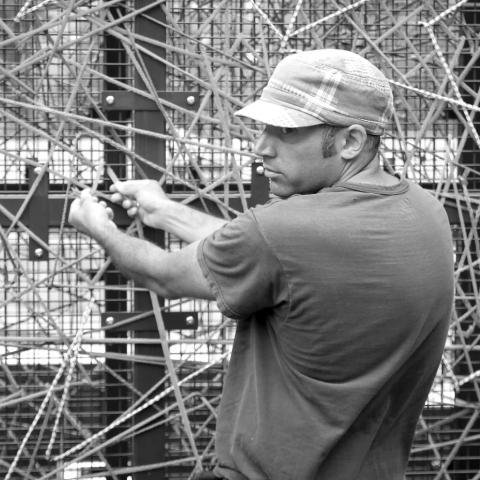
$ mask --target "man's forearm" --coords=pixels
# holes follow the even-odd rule
[[[96,235],[96,239],[105,249],[115,265],[124,276],[151,290],[164,297],[169,297],[171,293],[168,290],[168,271],[159,272],[158,265],[162,264],[165,256],[169,254],[159,247],[145,240],[130,236],[114,228],[109,228]]]
[[[228,221],[194,209],[186,205],[175,202],[172,202],[171,208],[165,216],[165,230],[177,236],[186,242],[191,243],[202,239],[209,235],[223,226]]]
[[[131,237],[114,228],[105,229],[96,237],[98,242],[103,246],[111,257],[113,262],[125,276],[132,279],[161,296],[167,298],[195,297],[210,300],[215,299],[210,287],[202,272],[197,260],[197,242],[192,244],[180,250],[173,252],[168,252],[145,240]]]

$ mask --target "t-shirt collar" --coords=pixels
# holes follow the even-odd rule
[[[363,183],[347,182],[341,182],[331,187],[325,188],[320,191],[334,191],[351,190],[363,192],[368,193],[373,193],[385,195],[396,195],[405,193],[409,188],[409,183],[406,179],[401,179],[397,184],[388,186],[384,186],[380,185]]]

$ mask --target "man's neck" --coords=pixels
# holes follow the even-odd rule
[[[364,159],[359,159],[354,163],[349,164],[347,168],[337,183],[358,183],[375,185],[380,186],[392,186],[399,183],[399,179],[392,175],[384,171],[380,164],[378,156],[375,156],[372,160]]]

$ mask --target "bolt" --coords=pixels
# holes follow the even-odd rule
[[[195,320],[194,316],[190,315],[188,316],[187,316],[185,320],[187,325],[191,326],[194,325],[195,321]]]
[[[38,258],[42,257],[44,252],[42,248],[36,248],[34,251],[35,256]]]
[[[189,106],[190,105],[194,105],[196,101],[196,100],[195,96],[191,95],[186,98],[186,101]]]
[[[110,316],[106,318],[105,321],[107,325],[112,325],[114,322],[114,317],[112,316]]]
[[[34,173],[38,175],[38,173],[39,175],[42,169],[42,167],[38,166],[34,168]]]
[[[105,99],[105,100],[107,104],[112,105],[115,101],[115,97],[112,95],[108,95]]]
[[[255,170],[258,175],[263,175],[265,170],[263,166],[261,165],[260,165],[256,167],[256,170]]]

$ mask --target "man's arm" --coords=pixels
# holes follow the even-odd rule
[[[74,227],[90,236],[103,246],[111,257],[114,263],[125,276],[132,279],[163,297],[168,298],[193,297],[213,300],[214,298],[209,285],[202,273],[196,257],[197,242],[193,243],[182,250],[170,253],[147,241],[129,236],[119,230],[111,220],[111,212],[100,203],[85,190],[79,199],[74,200],[70,210],[69,221]]]
[[[126,209],[129,216],[133,217],[138,216],[144,224],[154,228],[161,229],[173,234],[188,243],[194,242],[204,238],[220,228],[225,224],[226,220],[218,218],[196,210],[183,204],[170,200],[156,181],[152,180],[131,180],[123,182],[118,182],[111,186],[112,195],[111,200],[115,203],[121,204]]]

